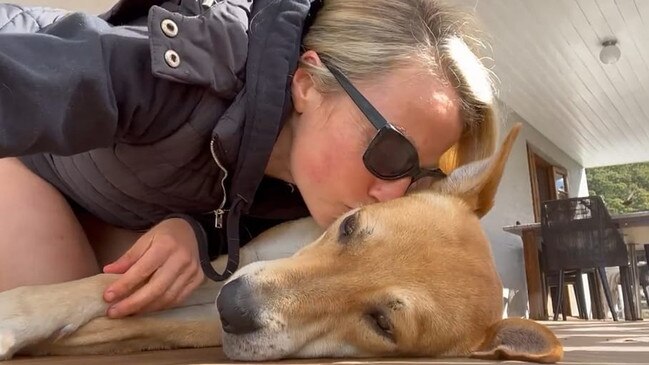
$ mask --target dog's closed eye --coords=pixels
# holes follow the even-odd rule
[[[384,337],[390,341],[394,342],[395,340],[394,327],[390,319],[387,314],[381,311],[376,310],[371,312],[367,315],[369,323],[375,332],[381,336]]]
[[[346,243],[350,240],[357,228],[357,213],[345,217],[341,223],[339,227],[339,233],[338,237],[340,243]]]

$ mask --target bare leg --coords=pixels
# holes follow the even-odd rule
[[[0,241],[0,292],[20,286],[63,282],[97,274],[99,270],[92,250],[82,228],[69,205],[59,191],[26,168],[18,159],[12,158],[0,159]]]
[[[100,270],[106,265],[116,260],[124,254],[139,238],[145,232],[138,232],[117,227],[104,222],[97,218],[87,213],[80,213],[77,217],[82,225],[91,246],[94,251]]]

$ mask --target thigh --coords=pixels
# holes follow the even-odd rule
[[[144,232],[133,231],[108,224],[86,212],[78,212],[77,217],[82,225],[91,246],[94,251],[98,263],[100,268],[116,260],[130,248]]]
[[[0,165],[0,291],[24,285],[47,284],[73,280],[99,273],[97,262],[83,230],[71,208],[61,193],[50,184],[29,170],[17,158],[2,158]]]

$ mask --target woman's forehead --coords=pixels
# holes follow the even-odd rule
[[[460,103],[458,93],[449,83],[430,72],[429,68],[414,64],[410,67],[402,67],[375,78],[352,83],[385,119],[408,138],[415,146],[419,153],[422,166],[436,166],[440,156],[458,140],[461,133],[462,126],[459,110]],[[344,91],[335,95],[343,98],[346,107],[338,112],[351,112],[356,126],[366,130],[369,139],[376,130],[364,114]]]
[[[383,86],[382,91],[377,88],[369,91],[368,98],[385,118],[411,140],[415,143],[416,147],[423,149],[426,155],[438,155],[447,149],[459,139],[462,127],[460,112],[460,101],[457,91],[450,85],[429,72],[425,73],[417,69],[411,70],[396,70],[394,77],[382,80],[377,86]]]

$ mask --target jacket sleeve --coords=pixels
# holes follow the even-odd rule
[[[69,155],[112,145],[118,141],[142,143],[162,136],[152,136],[151,127],[154,122],[164,131],[188,119],[208,88],[203,84],[164,74],[160,69],[166,66],[158,60],[152,61],[155,45],[147,26],[113,26],[100,18],[81,13],[70,13],[35,33],[0,32],[0,157],[24,155],[43,152],[62,155]],[[234,75],[234,70],[216,69],[217,74]],[[180,67],[171,71],[177,75],[190,74]],[[228,93],[234,92],[230,83]]]
[[[57,154],[72,154],[98,147],[108,146],[113,142],[118,132],[118,105],[112,85],[110,55],[114,51],[106,47],[104,31],[108,28],[95,19],[78,14],[71,14],[56,22],[38,33],[22,33],[6,32],[0,33],[0,157],[22,155],[40,152],[49,152]]]

